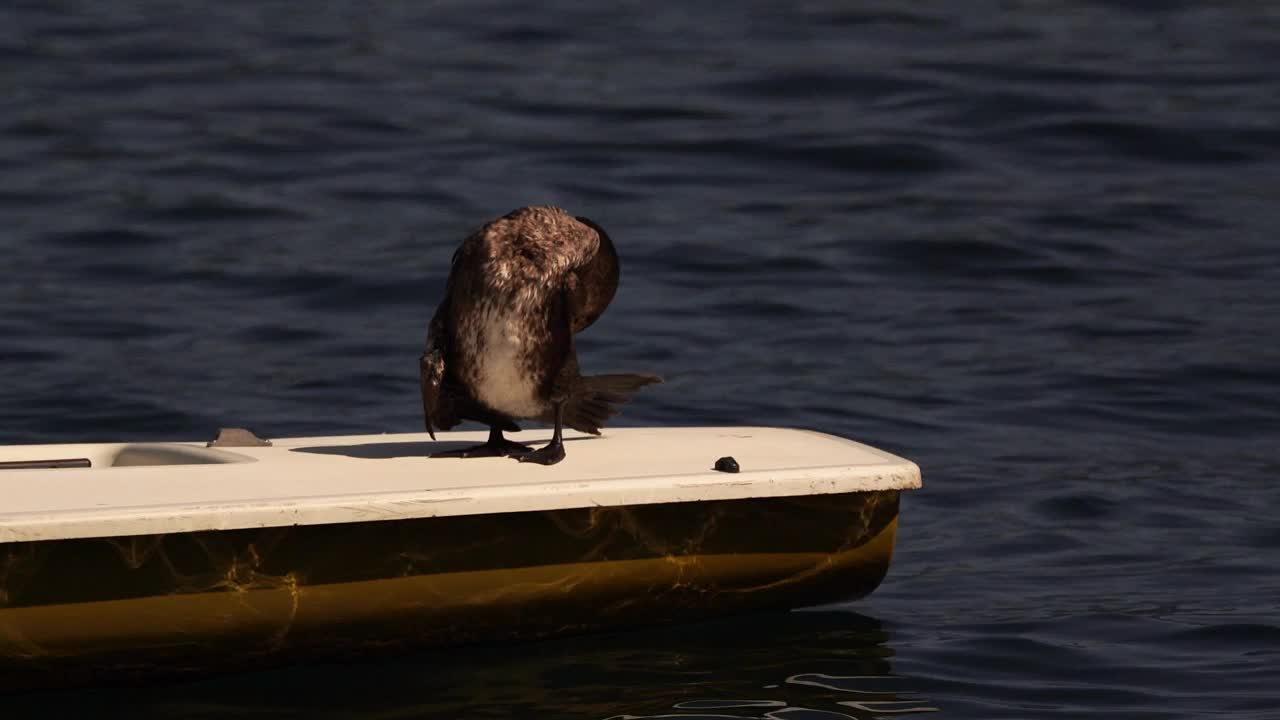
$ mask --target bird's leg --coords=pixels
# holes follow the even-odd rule
[[[518,442],[509,440],[504,438],[501,430],[495,426],[491,426],[488,440],[484,444],[455,450],[443,451],[430,454],[431,458],[464,458],[487,457],[501,457],[528,454],[533,450],[528,446]]]
[[[535,451],[516,456],[520,462],[531,462],[544,465],[553,465],[564,459],[565,455],[562,437],[563,411],[563,401],[555,401],[555,420],[553,436],[550,442],[545,446]]]

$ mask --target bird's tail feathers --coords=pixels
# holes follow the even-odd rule
[[[636,391],[643,386],[663,382],[659,376],[648,374],[605,374],[578,378],[565,404],[563,420],[565,425],[579,431],[596,435],[600,435],[600,429],[608,419],[619,412],[618,405],[628,402]]]

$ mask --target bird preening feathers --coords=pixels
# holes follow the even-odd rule
[[[597,320],[613,299],[619,280],[618,257],[609,235],[595,222],[552,207],[524,207],[484,225],[464,240],[454,255],[444,297],[430,323],[426,348],[420,362],[421,388],[426,428],[433,438],[435,429],[447,430],[468,419],[489,425],[489,441],[476,447],[432,454],[436,457],[514,456],[522,461],[551,465],[564,458],[562,426],[598,435],[602,426],[638,388],[662,380],[651,374],[615,374],[588,376],[580,374],[573,337]],[[503,437],[503,431],[518,431],[517,419],[530,419],[555,424],[552,441],[537,451]]]

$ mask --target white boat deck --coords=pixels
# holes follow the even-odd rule
[[[0,469],[0,543],[7,542],[334,523],[623,505],[911,489],[922,485],[917,464],[851,440],[809,431],[753,427],[706,428],[621,428],[606,430],[604,437],[566,434],[566,459],[553,467],[523,464],[507,458],[432,459],[428,452],[484,442],[487,432],[438,433],[434,444],[425,433],[273,439],[270,447],[205,448],[203,443],[148,443],[0,446],[0,462],[88,458],[91,468]],[[509,437],[537,446],[550,438],[550,430],[528,430]],[[721,456],[734,456],[742,471],[733,475],[712,469]]]

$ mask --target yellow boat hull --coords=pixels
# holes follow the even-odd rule
[[[660,622],[672,622],[755,609],[801,607],[863,597],[878,587],[891,562],[899,505],[898,489],[825,495],[672,503],[120,537],[0,543],[0,689],[56,684],[102,673],[156,674],[240,666],[290,657],[395,646],[422,647],[519,640]]]

